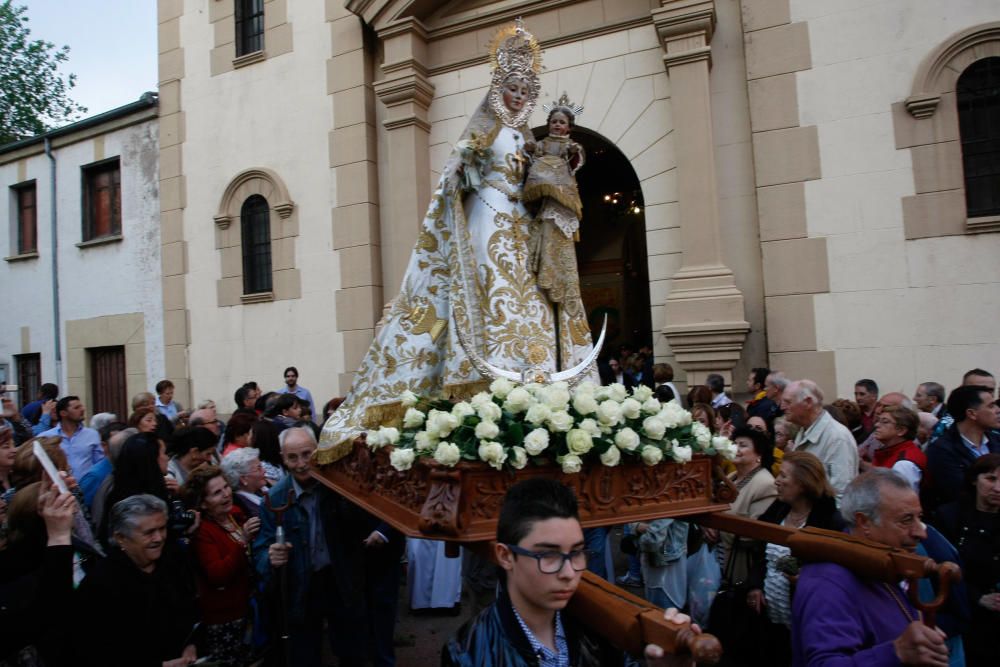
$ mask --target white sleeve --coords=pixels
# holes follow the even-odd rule
[[[907,460],[900,460],[892,466],[892,470],[902,475],[911,485],[915,492],[919,493],[919,487],[922,476],[922,470],[914,463]]]

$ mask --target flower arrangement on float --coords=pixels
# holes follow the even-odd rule
[[[426,457],[448,468],[462,461],[481,461],[497,469],[521,469],[530,464],[557,462],[565,473],[578,473],[589,460],[611,467],[631,458],[651,466],[664,462],[687,463],[694,454],[721,455],[730,461],[735,455],[735,445],[726,437],[714,436],[675,401],[661,403],[649,388],[641,385],[630,392],[621,384],[601,386],[585,381],[572,390],[566,382],[518,385],[502,377],[468,401],[421,398],[408,391],[400,398],[406,411],[400,427],[384,426],[367,433],[367,445],[373,450],[391,445],[390,463],[398,471],[408,471],[417,459]]]

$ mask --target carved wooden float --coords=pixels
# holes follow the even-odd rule
[[[410,470],[401,473],[390,466],[388,447],[372,452],[360,437],[354,444],[352,453],[334,463],[318,467],[314,474],[325,484],[409,536],[461,542],[487,542],[495,539],[497,518],[505,492],[515,481],[541,476],[555,478],[573,489],[579,501],[581,523],[585,527],[605,526],[666,517],[679,517],[727,510],[737,492],[719,472],[713,458],[697,454],[685,465],[669,462],[648,466],[641,463],[623,463],[613,468],[593,463],[577,474],[564,474],[558,466],[529,466],[515,473],[506,470],[498,471],[480,462],[461,462],[452,468],[444,467],[428,458],[419,459]]]

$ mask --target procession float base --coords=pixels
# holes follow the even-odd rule
[[[314,474],[322,482],[408,536],[462,543],[491,541],[495,539],[497,518],[504,495],[516,481],[536,477],[554,478],[571,488],[578,498],[581,522],[584,527],[606,526],[669,517],[680,517],[728,510],[736,489],[719,478],[714,458],[697,454],[686,464],[662,462],[654,466],[624,462],[615,468],[593,463],[576,474],[564,474],[557,465],[527,467],[516,472],[498,471],[481,462],[461,462],[450,469],[427,459],[419,459],[410,470],[400,473],[389,464],[389,446],[372,452],[359,438],[350,454],[331,464],[320,466]]]

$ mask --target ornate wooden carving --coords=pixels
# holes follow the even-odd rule
[[[729,502],[719,500],[732,486],[719,486],[713,479],[713,459],[698,455],[688,464],[663,463],[652,467],[637,463],[622,464],[613,468],[593,464],[577,474],[564,474],[557,465],[526,468],[516,473],[495,470],[482,463],[462,462],[452,468],[443,467],[428,459],[421,459],[407,472],[396,471],[389,463],[389,447],[372,452],[360,439],[355,442],[352,453],[336,462],[319,468],[316,475],[321,481],[410,536],[469,542],[493,539],[501,503],[508,488],[518,480],[537,476],[552,477],[572,488],[579,499],[581,522],[586,527],[609,525],[726,510]]]

